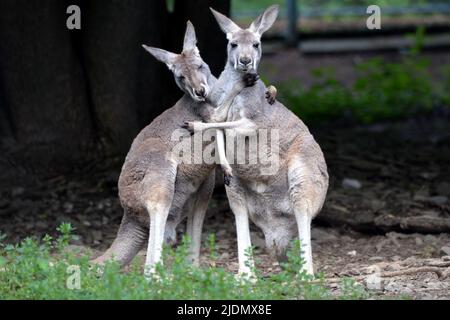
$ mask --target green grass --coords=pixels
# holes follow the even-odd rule
[[[155,278],[149,281],[142,275],[141,261],[136,260],[127,272],[121,271],[117,264],[111,262],[106,264],[101,272],[89,265],[89,256],[85,254],[78,254],[68,250],[72,229],[70,224],[62,224],[57,230],[62,234],[56,239],[46,236],[40,241],[28,238],[15,245],[0,244],[0,299],[362,299],[370,297],[368,293],[351,279],[344,279],[342,283],[342,294],[333,297],[321,281],[312,283],[310,277],[299,271],[304,261],[295,253],[299,251],[299,244],[295,243],[293,251],[289,252],[289,261],[280,273],[264,277],[256,269],[257,277],[256,284],[244,279],[237,280],[234,274],[217,267],[195,268],[187,262],[188,242],[185,238],[176,250],[166,248],[164,254],[164,267],[158,264]],[[214,237],[210,237],[208,244],[211,262],[217,258]]]

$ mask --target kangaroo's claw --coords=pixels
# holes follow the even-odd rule
[[[188,121],[184,121],[183,125],[181,125],[181,127],[190,131],[191,135],[194,133],[194,128],[192,122]]]
[[[185,121],[184,124],[181,125],[182,128],[188,130],[190,135],[193,136],[195,132],[194,131],[194,130],[190,125],[188,121]]]
[[[188,129],[189,129],[189,125],[188,121],[184,121],[184,122],[181,126],[181,128]]]
[[[230,174],[224,173],[224,183],[226,186],[230,186],[231,180],[233,176]]]

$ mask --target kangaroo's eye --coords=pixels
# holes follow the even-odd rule
[[[200,65],[198,68],[198,70],[202,70],[203,69],[203,65]]]
[[[254,43],[253,46],[255,48],[259,48],[259,43]]]
[[[185,77],[183,76],[178,76],[178,78],[180,81],[184,81]]]
[[[237,43],[232,43],[230,44],[232,48],[236,48],[238,46]]]

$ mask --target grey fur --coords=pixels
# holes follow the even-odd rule
[[[144,128],[134,140],[123,165],[118,184],[119,196],[124,213],[117,237],[110,248],[92,263],[101,264],[110,259],[115,259],[122,265],[129,263],[149,238],[146,262],[146,271],[151,272],[154,265],[160,261],[163,237],[168,242],[174,241],[176,235],[175,228],[184,218],[188,218],[187,231],[192,240],[191,247],[191,258],[194,263],[198,263],[200,250],[201,230],[205,213],[214,185],[214,171],[216,163],[186,164],[173,154],[173,148],[181,142],[171,139],[173,133],[179,131],[186,121],[211,121],[210,117],[216,109],[224,108],[224,104],[230,105],[234,97],[245,85],[241,78],[233,85],[229,96],[224,97],[219,103],[212,98],[207,102],[195,95],[195,90],[203,87],[209,92],[217,80],[211,75],[208,65],[203,62],[195,45],[195,35],[192,25],[188,22],[185,47],[180,55],[160,49],[144,47],[159,60],[167,64],[174,74],[177,84],[186,94],[172,107],[156,118],[151,124]],[[192,139],[184,139],[182,143],[190,146]],[[211,143],[204,142],[204,148]],[[186,136],[190,138],[189,132],[185,131]]]
[[[244,266],[252,262],[247,260],[243,252],[251,245],[248,224],[248,217],[264,232],[267,246],[280,260],[284,259],[289,242],[297,234],[303,242],[306,263],[305,269],[308,273],[313,274],[312,258],[310,240],[310,222],[321,211],[328,188],[328,176],[326,163],[322,151],[303,122],[282,104],[278,102],[271,106],[263,97],[267,87],[259,80],[256,85],[242,90],[234,100],[230,108],[225,122],[202,124],[200,129],[227,129],[227,139],[237,135],[246,134],[249,129],[277,129],[280,133],[280,166],[275,175],[261,175],[261,166],[252,164],[231,164],[234,176],[230,185],[226,188],[231,207],[235,215],[238,232],[239,268],[240,273],[251,273],[251,268]],[[252,51],[253,44],[259,40],[260,34],[254,31],[269,14],[268,21],[274,23],[272,6],[256,20],[249,29],[229,30],[233,25],[221,16],[214,12],[219,24],[227,34],[230,43],[239,43],[235,49],[228,46],[228,60],[225,69],[219,77],[216,86],[223,89],[215,93],[224,96],[231,89],[229,84],[242,76],[243,70],[236,61],[240,55],[252,53],[254,59],[253,72],[257,67],[261,53],[256,48]],[[268,29],[267,22],[263,28]]]

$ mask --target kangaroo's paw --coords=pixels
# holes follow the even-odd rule
[[[224,183],[226,186],[230,186],[231,180],[233,177],[234,176],[230,173],[224,173],[224,178],[223,176],[224,182]]]
[[[254,86],[255,84],[259,79],[259,77],[257,73],[246,73],[245,75],[244,73],[243,79],[245,86],[248,87]]]
[[[193,122],[188,121],[184,121],[183,125],[181,125],[181,127],[188,130],[192,132],[194,131]]]
[[[273,104],[274,104],[276,99],[277,93],[277,88],[272,85],[268,87],[266,92],[265,95],[266,98],[268,103],[272,105]]]
[[[185,121],[183,125],[181,127],[188,130],[192,133],[200,131],[202,131],[205,129],[202,122],[196,121]]]

